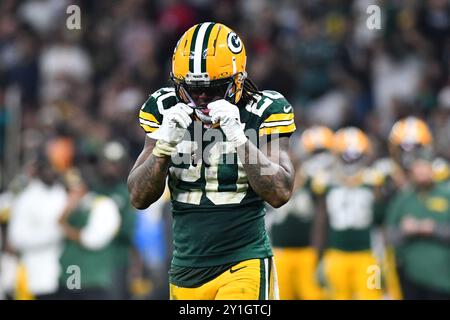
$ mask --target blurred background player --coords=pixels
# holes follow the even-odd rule
[[[371,154],[371,144],[366,134],[354,127],[348,127],[338,130],[335,134],[333,142],[333,151],[338,159],[337,164],[323,179],[318,175],[316,184],[321,184],[324,192],[325,210],[319,212],[319,218],[326,213],[328,224],[322,223],[322,233],[327,237],[325,254],[323,258],[325,275],[330,299],[378,299],[382,298],[381,287],[369,285],[369,268],[379,265],[372,251],[371,232],[377,220],[375,210],[375,202],[377,198],[377,188],[383,178],[368,168]],[[323,232],[324,228],[328,229],[328,232]]]
[[[323,293],[316,279],[316,272],[318,264],[317,252],[312,244],[312,226],[317,208],[314,194],[311,188],[311,180],[315,175],[328,170],[333,166],[334,157],[331,151],[333,146],[333,133],[329,128],[322,126],[315,126],[305,130],[299,139],[295,141],[292,154],[293,161],[296,168],[296,175],[293,194],[289,202],[280,208],[271,210],[268,220],[272,244],[274,248],[275,261],[277,268],[280,293],[280,299],[284,300],[305,299],[311,299],[315,300],[323,298]]]
[[[418,159],[412,162],[410,170],[411,186],[399,192],[389,207],[387,224],[389,240],[394,245],[402,292],[405,299],[437,299],[450,300],[450,270],[448,263],[450,256],[450,191],[433,181],[433,173],[430,161],[425,159]]]
[[[387,220],[387,233],[390,244],[395,246],[395,260],[404,299],[450,299],[450,269],[448,263],[450,256],[450,190],[445,182],[448,170],[445,162],[434,157],[431,132],[425,122],[415,117],[407,117],[396,122],[391,131],[389,139],[391,153],[394,160],[398,165],[404,178],[403,188],[399,188],[396,195],[391,201],[388,209]]]
[[[422,120],[414,116],[410,116],[396,122],[391,129],[389,136],[389,152],[394,163],[394,169],[391,175],[398,189],[402,189],[408,185],[408,171],[411,167],[413,162],[418,158],[423,158],[432,160],[433,156],[432,135],[426,123]]]

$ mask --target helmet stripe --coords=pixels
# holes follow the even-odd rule
[[[211,23],[207,28],[203,42],[202,50],[201,70],[202,73],[206,72],[206,57],[210,35],[215,23]]]
[[[194,59],[193,74],[198,74],[202,72],[201,69],[202,51],[203,43],[205,36],[206,31],[211,24],[212,23],[203,23],[198,30],[198,34],[195,40]],[[194,38],[192,41],[194,42]]]
[[[189,63],[189,71],[192,72],[194,71],[194,57],[195,45],[199,29],[200,29],[201,24],[198,24],[195,29],[192,37],[190,46]]]

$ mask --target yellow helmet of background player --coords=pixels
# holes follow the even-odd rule
[[[394,160],[400,164],[405,168],[409,167],[413,160],[419,158],[431,160],[432,156],[432,135],[430,130],[426,123],[422,120],[413,116],[409,116],[398,121],[393,126],[389,135],[389,151]]]
[[[322,151],[331,151],[333,148],[333,141],[334,135],[332,130],[327,127],[323,126],[314,126],[307,129],[302,133],[300,142],[303,149],[306,153],[311,154]]]
[[[389,135],[389,143],[395,146],[408,149],[410,146],[417,145],[428,146],[432,141],[432,136],[427,124],[423,121],[413,116],[409,116],[396,122],[392,128]]]
[[[235,32],[223,24],[210,22],[206,22],[194,26],[184,33],[178,42],[173,54],[171,78],[173,80],[178,98],[192,107],[196,108],[195,104],[189,94],[189,88],[202,87],[217,88],[217,93],[224,96],[224,98],[234,104],[238,103],[242,96],[244,82],[247,76],[246,69],[246,52],[243,42]]]
[[[347,127],[339,130],[335,133],[333,142],[333,151],[340,160],[338,163],[339,169],[339,173],[346,179],[350,179],[351,183],[359,183],[360,173],[363,171],[369,160],[369,156],[371,152],[371,144],[367,135],[359,129],[355,127]],[[358,177],[358,181],[353,181],[354,177]]]
[[[368,137],[364,132],[359,129],[355,127],[347,127],[339,130],[335,133],[333,143],[333,151],[338,155],[346,162],[352,162],[361,158],[361,157],[369,155],[371,151],[371,145],[370,141]]]
[[[333,146],[333,138],[334,134],[332,130],[324,126],[314,126],[305,130],[300,137],[300,144],[301,150],[305,157],[301,163],[303,172],[306,176],[313,177],[319,175],[320,173],[327,172],[332,168],[335,162],[335,158],[331,151]]]

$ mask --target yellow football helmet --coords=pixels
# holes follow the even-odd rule
[[[361,130],[355,127],[347,127],[339,130],[335,133],[333,143],[333,150],[336,155],[345,163],[354,163],[367,158],[371,151],[371,144],[369,139],[367,135]]]
[[[333,139],[334,135],[332,130],[327,127],[323,126],[314,126],[307,129],[302,133],[300,143],[301,141],[301,146],[306,153],[311,154],[322,151],[331,151],[333,147]]]
[[[338,163],[338,172],[346,179],[360,176],[364,169],[368,164],[369,159],[372,149],[370,141],[367,135],[361,130],[355,127],[347,127],[339,130],[335,133],[333,143],[333,151],[340,161]]]
[[[392,128],[389,135],[389,143],[393,145],[408,149],[408,147],[415,145],[419,145],[424,146],[430,145],[432,141],[432,136],[430,131],[427,125],[424,121],[412,116],[410,116],[396,122]]]
[[[414,159],[421,158],[431,160],[432,156],[432,140],[433,140],[431,132],[426,123],[422,120],[413,116],[409,116],[396,122],[392,128],[389,135],[389,150],[392,158],[404,168],[408,168]]]
[[[195,109],[198,117],[205,122],[210,122],[210,116],[199,111],[205,106],[197,106],[192,97],[194,93],[206,88],[216,96],[222,97],[236,105],[242,97],[244,82],[247,76],[246,69],[246,52],[243,42],[235,32],[223,24],[211,22],[196,24],[185,32],[178,42],[173,54],[171,78],[175,85],[176,94],[179,99]]]
[[[303,173],[307,176],[312,177],[316,176],[322,172],[327,172],[332,168],[335,162],[335,158],[332,153],[333,139],[334,134],[330,129],[324,126],[314,126],[305,130],[300,137],[300,149],[305,159],[301,160]]]

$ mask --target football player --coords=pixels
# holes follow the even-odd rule
[[[314,193],[311,189],[311,182],[313,177],[320,173],[331,169],[335,160],[332,153],[333,141],[333,133],[329,128],[322,126],[314,126],[303,131],[298,143],[302,154],[302,158],[293,156],[297,167],[293,195],[287,204],[280,208],[273,210],[270,221],[270,233],[275,256],[280,293],[280,299],[285,300],[303,299],[310,300],[322,299],[324,295],[316,279],[316,272],[318,261],[318,256],[312,242],[313,220],[316,209],[316,201]],[[303,160],[301,166],[299,160]]]
[[[407,174],[413,162],[418,158],[426,158],[431,160],[433,156],[432,151],[432,135],[426,123],[422,120],[412,116],[411,116],[398,120],[393,126],[389,135],[389,143],[388,145],[391,158],[394,162],[393,169],[391,175],[398,189],[401,189],[409,184]]]
[[[373,167],[384,175],[384,181],[381,190],[381,200],[377,204],[379,211],[383,213],[384,218],[386,218],[386,212],[389,205],[395,197],[396,194],[409,187],[411,178],[409,172],[411,165],[415,159],[425,157],[431,159],[432,155],[432,142],[431,133],[425,122],[413,116],[409,116],[398,121],[394,124],[389,134],[388,143],[389,157],[379,159],[374,162]],[[389,298],[397,300],[402,298],[402,292],[397,270],[397,264],[393,247],[389,245],[387,239],[383,239],[384,245],[384,249],[380,257],[383,262],[383,274],[385,282],[386,293]],[[434,175],[436,181],[445,181],[448,177],[448,167],[446,162],[442,159],[435,159],[433,167]]]
[[[173,53],[171,78],[174,86],[159,89],[144,103],[139,113],[140,124],[147,134],[144,147],[129,175],[128,183],[132,204],[138,208],[146,208],[158,199],[164,191],[167,176],[171,195],[173,219],[173,257],[170,273],[170,299],[261,299],[276,298],[277,290],[271,246],[264,225],[265,201],[274,207],[280,207],[288,201],[291,195],[294,179],[293,167],[288,155],[289,137],[295,130],[293,108],[280,93],[272,91],[259,91],[246,74],[246,51],[242,40],[233,30],[220,23],[207,22],[193,26],[179,40]]]
[[[413,116],[409,116],[396,122],[392,128],[389,137],[389,150],[394,164],[391,176],[396,183],[397,189],[390,192],[395,196],[390,197],[388,205],[387,224],[389,242],[396,246],[395,250],[388,244],[388,254],[387,268],[392,276],[387,278],[387,287],[389,291],[399,291],[398,297],[409,299],[418,299],[435,296],[435,290],[439,291],[442,284],[447,291],[446,282],[439,280],[439,270],[423,273],[423,267],[410,260],[420,257],[417,261],[427,262],[434,261],[429,265],[435,268],[440,262],[434,259],[445,253],[445,249],[439,253],[440,244],[438,243],[441,238],[438,230],[444,228],[441,224],[448,211],[431,205],[435,198],[443,202],[448,201],[445,189],[448,189],[449,166],[445,159],[435,157],[433,151],[433,139],[430,129],[424,121]],[[431,246],[425,250],[417,251],[410,241],[436,241],[436,246]],[[422,233],[420,226],[427,223],[437,225],[436,230],[429,230],[428,234]],[[425,282],[425,287],[417,291],[416,282]],[[447,183],[441,189],[437,186],[443,183]],[[419,204],[417,198],[421,199]]]
[[[448,177],[448,170],[445,163],[433,156],[432,136],[426,123],[417,118],[408,117],[398,121],[392,128],[390,136],[390,146],[393,157],[400,167],[406,178],[406,187],[399,189],[396,195],[390,202],[387,214],[387,234],[391,244],[395,246],[395,263],[399,276],[403,297],[407,299],[450,299],[450,252],[449,248],[450,232],[450,193],[447,184],[442,184]]]
[[[382,296],[379,284],[381,279],[375,278],[380,274],[378,264],[372,252],[371,233],[374,224],[378,220],[374,210],[377,197],[377,188],[382,182],[382,176],[367,168],[371,152],[371,145],[368,137],[359,129],[352,127],[347,127],[336,132],[333,143],[333,149],[338,159],[338,163],[334,172],[331,176],[315,183],[323,185],[328,224],[327,248],[323,258],[325,276],[331,299],[347,300],[352,299],[380,299]],[[374,278],[370,280],[371,272]]]

